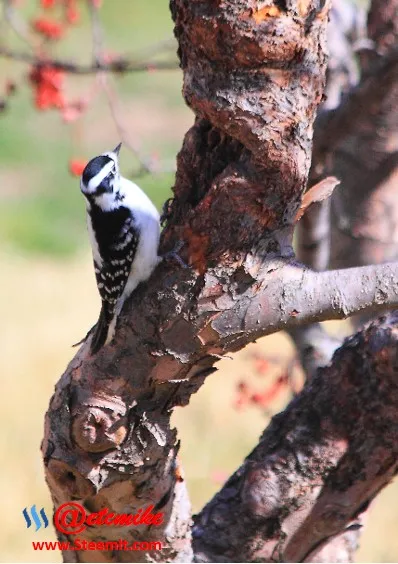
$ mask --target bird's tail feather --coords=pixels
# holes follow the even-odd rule
[[[93,334],[90,346],[91,355],[97,352],[103,347],[106,342],[110,323],[111,323],[112,317],[102,304],[99,320],[93,329]]]
[[[95,324],[94,326],[90,328],[90,329],[84,337],[78,342],[73,344],[72,347],[76,347],[84,343],[89,337],[93,332],[96,326]]]

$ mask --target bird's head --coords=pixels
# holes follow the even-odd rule
[[[106,152],[90,160],[84,170],[81,179],[81,191],[91,203],[93,201],[99,204],[103,200],[107,199],[107,195],[112,196],[118,191],[120,181],[119,164],[119,152],[121,147],[121,143],[112,151]]]

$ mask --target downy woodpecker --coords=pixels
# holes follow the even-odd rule
[[[90,160],[83,172],[81,180],[81,190],[86,200],[88,230],[92,249],[96,279],[102,303],[99,321],[93,329],[90,352],[95,353],[103,346],[112,340],[118,316],[127,297],[135,290],[139,283],[148,279],[160,260],[158,253],[160,230],[159,214],[152,202],[138,186],[120,175],[118,157],[121,143],[113,151],[107,152]]]

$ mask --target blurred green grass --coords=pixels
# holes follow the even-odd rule
[[[0,61],[0,76],[17,81],[18,91],[8,100],[8,110],[0,115],[0,237],[4,246],[11,251],[62,258],[72,256],[86,245],[86,231],[83,199],[80,194],[78,179],[71,176],[68,170],[68,160],[72,157],[87,159],[114,146],[118,141],[118,134],[110,116],[106,99],[103,94],[94,99],[92,106],[78,123],[66,125],[57,111],[38,112],[33,105],[33,95],[26,78],[28,67],[20,63]],[[156,153],[160,162],[172,163],[180,145],[183,132],[191,117],[181,98],[181,72],[177,70],[137,73],[115,78],[123,112],[136,107],[135,117],[124,123],[144,154]],[[156,43],[172,38],[172,24],[167,4],[160,0],[153,0],[150,7],[138,1],[117,0],[113,2],[105,1],[100,12],[104,29],[105,45],[112,52],[139,56],[146,60],[146,49]],[[87,12],[81,3],[82,23],[71,30],[54,53],[58,56],[87,63],[91,61],[91,38]],[[169,195],[173,180],[173,173],[156,175],[145,175],[136,180],[160,208]],[[69,98],[74,99],[92,87],[94,77],[72,77],[65,79]],[[138,166],[136,158],[125,150],[121,158],[123,173],[129,177]],[[23,3],[20,11],[27,17],[35,14],[36,0]],[[21,41],[10,35],[9,42],[16,50],[28,50]],[[160,129],[158,133],[151,117],[151,107],[159,108],[155,113],[159,118]],[[170,118],[165,125],[161,117],[161,110]],[[176,56],[172,49],[166,56],[176,61]],[[18,180],[10,171],[18,170]],[[14,190],[11,184],[16,182],[19,188]],[[171,131],[167,136],[167,126]]]
[[[0,470],[0,497],[5,518],[0,529],[1,561],[61,561],[57,553],[32,553],[29,540],[51,540],[55,533],[50,529],[36,533],[25,529],[21,509],[34,503],[51,513],[51,501],[44,479],[39,447],[43,431],[43,416],[55,383],[72,356],[71,343],[77,341],[94,322],[99,308],[85,224],[85,211],[78,180],[67,172],[70,157],[89,158],[117,144],[118,136],[104,96],[97,97],[89,111],[78,124],[65,125],[56,111],[40,113],[33,108],[31,91],[25,79],[27,68],[23,64],[0,60],[0,80],[15,78],[19,85],[17,93],[10,99],[9,110],[0,115],[0,222],[2,289],[0,306],[4,331],[0,343],[0,371],[2,376],[0,449],[5,455]],[[258,409],[234,410],[233,402],[237,381],[254,378],[252,358],[253,351],[279,354],[282,361],[293,354],[287,337],[279,334],[262,340],[219,364],[220,370],[208,380],[186,408],[176,410],[174,417],[182,443],[181,456],[187,479],[194,511],[198,511],[255,444],[268,419]],[[174,158],[182,143],[183,135],[194,119],[181,98],[181,72],[177,71],[139,73],[117,78],[116,83],[122,104],[124,125],[147,154],[158,153],[161,161]],[[155,43],[172,37],[172,25],[167,2],[157,0],[147,3],[136,0],[105,0],[101,12],[106,46],[114,52],[141,53]],[[393,483],[377,500],[370,510],[369,522],[362,537],[358,560],[391,562],[398,559],[398,542],[395,533],[398,510],[398,483]],[[91,57],[91,41],[85,13],[81,26],[76,27],[56,51],[57,55],[88,63]],[[173,183],[173,173],[136,179],[160,208]],[[86,92],[92,79],[71,77],[66,82],[71,97]],[[122,154],[122,170],[126,175],[137,166],[133,155],[124,150]],[[25,0],[21,8],[27,16],[34,14],[37,0]],[[19,49],[26,49],[16,38],[10,43]],[[341,325],[335,325],[337,332],[342,333]]]

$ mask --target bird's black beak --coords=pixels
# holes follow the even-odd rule
[[[116,147],[112,152],[116,154],[118,156],[119,156],[120,148],[121,150],[122,143],[119,143]]]

